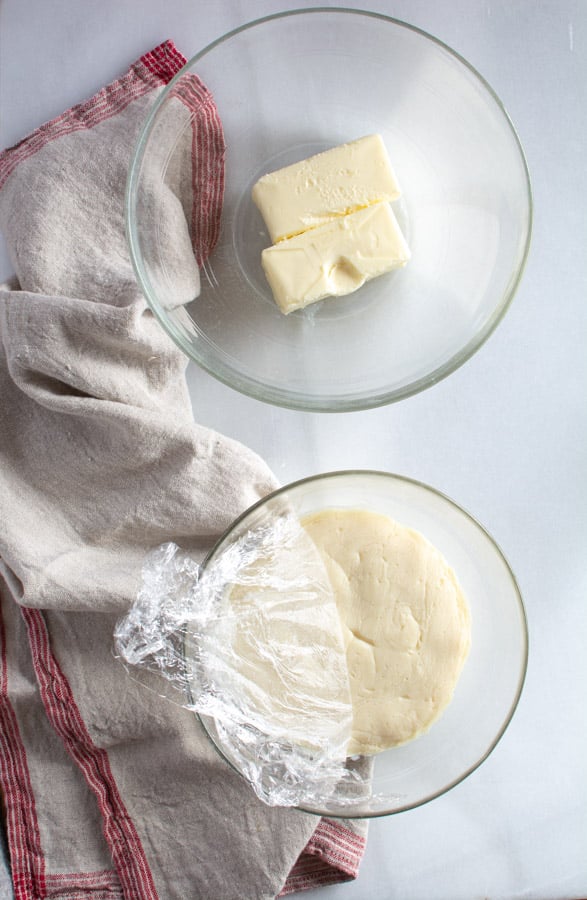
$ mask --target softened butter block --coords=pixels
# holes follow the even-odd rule
[[[381,135],[373,134],[336,147],[264,176],[253,186],[252,197],[263,217],[273,243],[280,241],[324,224],[335,218],[379,202],[396,200],[401,193]]]
[[[265,249],[262,253],[262,265],[278,306],[286,314],[329,296],[340,296],[353,292],[369,280],[406,264],[410,257],[410,252],[389,203],[378,203],[367,208],[335,219],[330,222]]]

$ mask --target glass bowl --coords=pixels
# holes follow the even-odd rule
[[[246,511],[221,538],[204,563],[204,570],[213,565],[220,554],[253,529],[270,524],[287,509],[301,517],[320,510],[334,508],[365,509],[385,514],[419,531],[440,550],[456,573],[470,607],[472,632],[470,652],[458,681],[453,700],[427,733],[401,746],[389,749],[373,757],[372,793],[350,808],[336,789],[327,803],[320,808],[303,807],[304,811],[319,815],[349,818],[375,817],[397,813],[419,806],[448,791],[474,771],[490,754],[509,725],[521,694],[527,666],[528,636],[524,606],[514,575],[498,546],[482,526],[456,503],[428,485],[394,474],[372,471],[342,471],[312,477],[281,488]],[[212,718],[200,716],[203,726],[219,753],[238,771],[234,756],[225,748]]]
[[[261,19],[225,35],[194,56],[157,99],[139,138],[128,181],[126,219],[131,256],[140,285],[155,316],[186,355],[225,384],[261,400],[301,410],[338,411],[363,409],[396,401],[431,386],[460,366],[482,345],[503,316],[517,288],[529,247],[531,228],[531,187],[522,148],[506,111],[489,85],[464,59],[435,38],[407,24],[379,14],[349,9],[297,10]],[[347,297],[325,300],[285,317],[275,305],[260,263],[262,249],[272,243],[251,197],[251,188],[260,175],[328,148],[371,133],[381,133],[400,182],[403,196],[392,205],[413,253],[408,266],[371,281]],[[196,73],[212,93],[222,122],[226,145],[224,198],[218,243],[200,270],[200,292],[183,284],[176,271],[178,247],[171,244],[152,205],[154,185],[169,184],[174,173],[191,165],[183,147],[187,123],[167,115],[183,81]]]

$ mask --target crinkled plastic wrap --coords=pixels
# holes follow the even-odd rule
[[[128,665],[159,672],[175,690],[175,701],[199,714],[211,738],[230,763],[249,781],[260,798],[271,805],[299,805],[317,809],[336,793],[338,803],[346,796],[349,804],[365,797],[366,777],[359,766],[346,763],[346,749],[351,735],[352,707],[342,631],[330,583],[315,546],[294,515],[284,514],[250,531],[215,553],[211,561],[202,568],[174,544],[165,544],[150,554],[144,564],[142,587],[127,616],[118,623],[115,633],[115,650]]]

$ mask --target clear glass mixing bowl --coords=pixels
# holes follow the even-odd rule
[[[261,19],[227,34],[198,53],[159,96],[140,134],[128,181],[126,220],[131,255],[140,286],[163,328],[192,360],[231,387],[265,401],[301,410],[340,411],[375,407],[414,394],[450,374],[480,347],[503,317],[519,282],[529,247],[531,228],[531,191],[524,155],[510,119],[493,90],[467,62],[441,42],[418,29],[382,15],[349,9],[297,10]],[[404,192],[394,207],[413,253],[407,267],[376,279],[346,297],[327,300],[286,317],[278,311],[260,265],[261,250],[271,242],[249,193],[256,180],[268,171],[369,133],[381,133]],[[178,250],[158,227],[157,210],[152,207],[154,183],[170,183],[170,174],[190,164],[183,155],[182,133],[191,123],[167,115],[183,80],[195,72],[213,94],[226,140],[225,188],[219,241],[200,271],[200,295],[180,284],[175,263]]]
[[[503,554],[486,530],[454,501],[425,484],[391,473],[367,471],[343,471],[316,476],[281,488],[245,512],[224,535],[204,563],[204,570],[247,532],[269,524],[283,514],[284,507],[302,517],[325,508],[365,509],[381,513],[419,531],[442,552],[456,573],[470,607],[472,632],[470,652],[457,684],[453,700],[427,733],[399,747],[387,750],[373,757],[371,793],[349,808],[344,784],[321,809],[304,807],[305,811],[320,815],[353,818],[384,816],[417,807],[448,791],[474,771],[489,755],[504,733],[518,704],[526,673],[528,650],[528,633],[523,602],[515,578]],[[212,718],[199,717],[217,750],[238,771],[238,764],[222,742]]]

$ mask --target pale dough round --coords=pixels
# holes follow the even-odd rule
[[[344,634],[353,709],[353,731],[348,754],[373,754],[408,741],[425,732],[450,702],[470,646],[470,617],[469,608],[453,571],[439,551],[419,533],[381,514],[365,510],[324,510],[303,519],[302,523],[318,548],[332,584]]]

